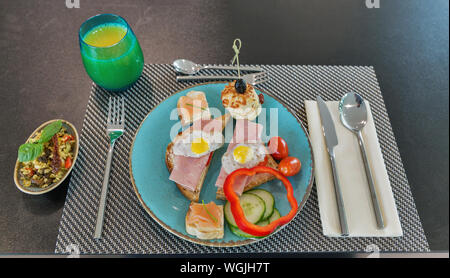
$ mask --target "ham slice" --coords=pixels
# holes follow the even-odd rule
[[[205,155],[197,158],[178,155],[174,155],[174,167],[169,177],[169,179],[191,191],[195,191],[198,184],[201,178],[203,172],[209,160],[210,153]],[[217,118],[208,120],[200,119],[194,122],[192,126],[185,130],[183,132],[180,136],[186,135],[193,130],[201,130],[205,132],[222,131],[222,116]],[[177,141],[177,138],[173,139]]]
[[[177,155],[176,154],[174,160],[174,167],[169,177],[169,179],[191,191],[195,191],[197,186],[199,182],[203,171],[209,159],[209,154],[197,158]]]
[[[231,142],[229,143],[227,151],[231,151],[237,144],[244,143],[254,143],[261,142],[261,135],[263,130],[263,126],[254,122],[243,119],[237,119],[234,134]],[[233,185],[234,191],[239,195],[241,195],[246,185],[251,181],[252,177],[244,176],[236,177]],[[215,185],[218,187],[222,188],[225,180],[229,173],[226,172],[223,167],[222,167]]]

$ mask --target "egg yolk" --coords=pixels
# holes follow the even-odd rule
[[[191,151],[196,154],[200,154],[204,153],[209,150],[209,145],[207,141],[200,137],[196,138],[194,138],[192,143],[191,146]]]
[[[233,151],[233,156],[235,161],[241,164],[243,164],[247,162],[252,159],[253,155],[253,151],[250,147],[246,146],[237,146]]]

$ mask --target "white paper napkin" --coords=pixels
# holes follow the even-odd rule
[[[395,237],[403,235],[390,183],[378,140],[374,123],[369,104],[366,102],[368,110],[368,121],[362,132],[369,162],[372,172],[375,186],[379,199],[385,225],[384,229],[378,230],[370,196],[369,187],[361,154],[356,135],[344,127],[340,120],[337,101],[326,102],[335,125],[338,141],[338,145],[334,148],[337,172],[342,191],[348,226],[349,236],[354,237]],[[321,220],[324,235],[334,237],[340,236],[340,229],[339,218],[335,196],[331,165],[323,134],[319,110],[316,101],[305,101],[305,105],[310,135],[315,161],[315,176]]]

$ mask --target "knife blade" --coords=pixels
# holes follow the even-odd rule
[[[321,119],[322,127],[323,132],[327,149],[330,159],[332,171],[337,205],[341,230],[341,236],[347,236],[349,235],[346,217],[345,208],[336,168],[335,162],[334,147],[338,145],[338,141],[336,132],[333,120],[326,104],[319,95],[316,98],[318,106]]]
[[[338,141],[335,129],[334,123],[331,117],[331,115],[326,105],[326,104],[320,96],[317,96],[317,101],[319,109],[322,124],[322,128],[324,135],[327,148],[328,152],[332,151],[334,147],[338,145]]]

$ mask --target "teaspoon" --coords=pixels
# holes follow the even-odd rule
[[[355,93],[348,93],[343,96],[339,104],[340,118],[343,125],[357,135],[364,163],[370,191],[373,206],[379,230],[384,228],[384,223],[381,211],[377,194],[375,189],[371,170],[369,166],[368,160],[361,131],[367,122],[367,109],[363,98],[359,95]]]
[[[209,66],[211,65],[204,66],[200,65],[188,60],[184,59],[178,59],[173,62],[173,65],[176,71],[180,73],[192,75],[197,73],[201,70],[206,69],[212,69],[233,70],[237,70],[238,68],[237,66]],[[241,66],[239,69],[242,71],[250,71],[257,72],[264,71],[259,67],[249,67]]]

